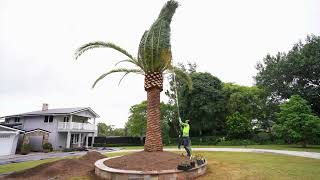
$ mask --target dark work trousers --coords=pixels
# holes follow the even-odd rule
[[[183,137],[183,144],[185,149],[187,153],[187,156],[190,157],[191,155],[190,140],[190,138],[188,137]]]

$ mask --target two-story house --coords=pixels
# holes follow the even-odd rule
[[[70,108],[48,109],[48,104],[43,104],[42,110],[7,116],[1,117],[5,119],[5,124],[9,125],[12,127],[23,130],[27,133],[34,131],[41,131],[49,133],[48,141],[53,145],[53,149],[57,150],[60,149],[76,147],[81,147],[83,146],[88,147],[88,140],[90,136],[92,146],[94,142],[94,138],[97,134],[96,118],[100,116],[91,109],[92,108],[86,107]],[[29,142],[33,150],[42,150],[42,145],[43,137],[39,136],[31,136]]]

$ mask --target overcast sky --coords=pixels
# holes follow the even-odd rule
[[[143,33],[153,23],[165,1],[161,0],[137,0],[133,1],[115,0],[111,1],[103,0],[98,1],[60,0],[45,1],[41,0],[0,0],[0,116],[32,111],[41,109],[42,103],[49,103],[49,108],[78,107],[90,107],[100,115],[99,121],[119,127],[123,127],[128,118],[130,106],[141,102],[147,98],[143,86],[143,77],[137,75],[129,76],[118,86],[120,75],[113,75],[102,81],[92,90],[91,85],[100,74],[112,69],[117,61],[125,59],[123,55],[109,49],[98,49],[89,51],[80,57],[79,61],[73,60],[73,54],[78,47],[85,43],[98,40],[113,42],[128,50],[131,54],[136,55],[139,41]],[[252,77],[256,74],[255,66],[267,53],[274,54],[279,51],[288,51],[296,41],[303,40],[309,34],[320,35],[320,1],[316,0],[270,0],[260,1],[252,0],[216,1],[210,0],[204,1],[179,1],[181,5],[177,10],[172,22],[172,47],[174,63],[191,61],[197,63],[199,71],[206,71],[218,77],[224,82],[233,82],[238,84],[251,86],[255,83]],[[167,101],[163,92],[161,99]]]

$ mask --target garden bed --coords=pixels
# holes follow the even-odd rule
[[[148,152],[140,151],[142,152],[138,152],[123,156],[122,157],[114,158],[104,162],[105,165],[112,168],[118,169],[131,170],[146,171],[159,170],[163,170],[176,169],[178,164],[184,161],[189,160],[184,156],[180,155],[176,153],[170,152]]]
[[[95,174],[99,177],[103,179],[193,179],[202,175],[206,173],[207,167],[206,161],[204,164],[198,165],[186,171],[178,170],[177,167],[179,164],[184,163],[189,160],[184,156],[170,152],[146,152],[143,151],[119,157],[115,157],[98,160],[95,164]]]

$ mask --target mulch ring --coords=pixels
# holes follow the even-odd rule
[[[56,180],[65,180],[71,177],[76,177],[83,176],[94,177],[93,179],[97,179],[94,176],[94,164],[97,160],[102,159],[107,157],[98,152],[90,151],[85,155],[79,158],[69,159],[64,159],[53,162],[47,163],[42,164],[33,168],[11,174],[3,178],[7,180],[45,180],[49,179]]]
[[[188,159],[184,156],[171,152],[165,152],[167,151],[159,152],[146,152],[142,151],[111,159],[104,162],[105,165],[112,168],[118,169],[129,170],[146,171],[157,170],[155,171],[162,170],[174,170],[176,169],[178,164],[184,161],[188,161]]]

